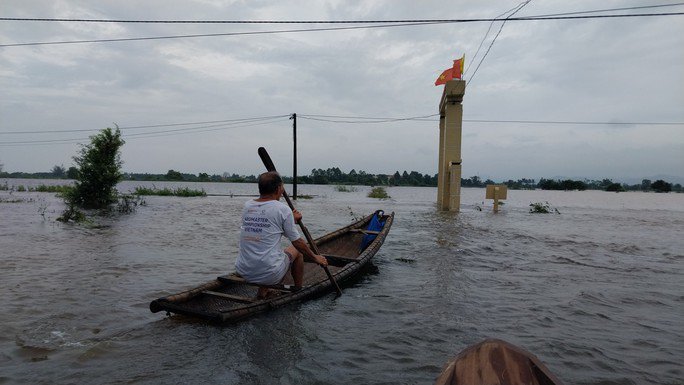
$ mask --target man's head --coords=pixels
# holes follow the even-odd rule
[[[282,178],[280,176],[278,172],[272,171],[259,175],[258,182],[259,192],[261,196],[271,195],[277,192],[279,187],[283,184]]]

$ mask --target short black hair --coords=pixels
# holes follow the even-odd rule
[[[279,186],[283,184],[282,179],[277,171],[271,171],[259,175],[258,182],[258,186],[260,195],[270,195],[276,192]]]

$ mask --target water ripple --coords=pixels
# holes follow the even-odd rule
[[[605,194],[597,192],[512,191],[500,215],[474,209],[484,195],[481,189],[462,189],[463,211],[457,215],[436,210],[434,188],[390,188],[391,202],[368,199],[364,187],[355,193],[341,193],[328,186],[302,186],[316,199],[296,202],[314,236],[350,223],[350,211],[358,216],[381,208],[398,214],[392,232],[364,276],[345,287],[343,297],[328,296],[268,313],[238,324],[220,327],[185,317],[148,313],[149,300],[183,290],[232,270],[237,244],[239,215],[244,199],[225,197],[190,198],[152,197],[134,215],[99,218],[93,227],[65,225],[37,216],[37,205],[46,204],[58,212],[64,205],[50,193],[39,196],[46,202],[0,203],[1,276],[0,317],[0,383],[79,383],[336,384],[359,383],[388,384],[430,384],[446,361],[463,348],[486,337],[503,338],[533,352],[567,384],[681,384],[684,330],[682,323],[684,256],[681,252],[682,210],[660,210],[664,207],[684,207],[681,194]],[[535,215],[527,213],[529,202],[547,200],[559,208],[561,215]],[[254,185],[207,184],[204,189],[217,193],[249,193]]]

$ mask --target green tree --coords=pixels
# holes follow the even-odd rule
[[[198,180],[202,182],[206,182],[210,181],[210,177],[209,177],[208,173],[199,173],[198,176]]]
[[[586,186],[585,182],[568,179],[567,179],[560,182],[561,186],[561,189],[564,190],[568,191],[577,190],[581,191],[586,190]]]
[[[72,166],[67,170],[66,175],[67,179],[78,179],[78,176],[79,172],[77,167]]]
[[[585,182],[568,179],[561,181],[556,181],[554,180],[541,178],[537,186],[543,190],[567,190],[565,191],[577,190],[581,191],[586,190],[587,186]]]
[[[99,133],[90,137],[92,143],[82,146],[79,155],[73,158],[79,168],[77,180],[73,189],[65,195],[65,201],[71,207],[76,206],[88,209],[99,209],[104,208],[117,201],[117,193],[115,186],[122,179],[120,155],[119,151],[124,142],[121,138],[120,129],[105,128]]]
[[[401,176],[401,179],[404,185],[409,184],[410,180],[410,177],[408,173],[404,170]]]
[[[312,179],[314,184],[328,184],[329,182],[328,178],[325,171],[321,169],[313,169],[311,173]]]
[[[65,176],[66,172],[66,170],[63,165],[56,165],[52,168],[51,172],[53,177],[58,178],[62,178]]]
[[[359,183],[358,182],[358,175],[354,168],[349,172],[348,177],[348,182],[355,184]]]
[[[614,185],[613,181],[610,179],[605,178],[600,182],[598,183],[598,187],[607,191],[617,191],[615,190],[614,189],[617,187],[613,186],[613,190],[608,190],[607,189],[608,187]]]
[[[663,180],[657,180],[650,185],[650,188],[656,192],[660,193],[665,192],[670,192],[672,189],[672,184],[668,183]]]
[[[183,180],[183,177],[181,173],[172,169],[171,169],[167,172],[166,177],[166,179],[171,180]]]
[[[465,179],[462,178],[461,183],[462,186],[467,187],[483,187],[485,186],[480,177],[478,176],[472,176],[471,178]]]

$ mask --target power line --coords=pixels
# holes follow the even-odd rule
[[[220,123],[226,123],[233,122],[237,123],[262,120],[267,120],[280,118],[289,117],[289,115],[285,114],[283,115],[275,115],[258,117],[242,118],[237,119],[217,120],[210,121],[190,122],[179,123],[163,124],[148,125],[128,126],[118,127],[123,130],[130,129],[150,128],[163,127],[169,127],[189,125],[207,124]]]
[[[129,134],[124,136],[125,140],[201,133],[225,130],[231,128],[240,128],[264,125],[286,120],[290,115],[275,115],[269,118],[270,120],[263,119],[259,121],[255,120],[241,125],[233,123],[221,124],[147,132]],[[563,121],[541,120],[500,120],[478,119],[463,119],[463,122],[474,123],[517,124],[575,125],[652,126],[684,126],[684,122],[636,122],[592,121]],[[364,124],[387,123],[403,121],[424,121],[435,122],[439,119],[431,119],[440,114],[425,115],[409,117],[378,117],[305,114],[297,114],[300,118],[316,121],[345,124]],[[7,147],[33,145],[69,144],[79,143],[91,138],[71,138],[67,139],[39,140],[0,142],[0,146]],[[152,127],[167,127],[199,123],[181,123],[139,126],[132,126],[127,128]],[[35,131],[32,133],[51,133],[63,131]],[[226,122],[235,122],[235,119],[226,120]],[[247,119],[241,119],[241,123],[245,123]],[[72,132],[70,129],[63,132]]]
[[[363,29],[397,27],[433,24],[439,24],[439,22],[431,22],[429,23],[419,23],[397,24],[363,26],[345,27],[315,28],[280,30],[258,31],[236,32],[223,33],[201,34],[176,35],[149,37],[121,38],[65,41],[41,42],[22,43],[0,44],[0,47],[34,46],[41,45],[51,45],[74,44],[92,43],[115,42],[138,41],[154,40],[177,39],[188,38],[238,36],[256,35],[279,34],[291,33],[314,32]]]
[[[480,18],[470,19],[395,19],[373,20],[161,20],[143,19],[139,20],[127,19],[95,19],[73,18],[22,18],[0,17],[0,21],[46,22],[112,23],[157,24],[382,24],[415,23],[445,23],[481,21],[497,21],[503,14],[493,19]],[[684,2],[676,3],[642,6],[627,7],[560,13],[543,15],[529,16],[533,18],[576,15],[581,14],[659,8],[679,6],[684,5]]]
[[[203,126],[188,128],[165,130],[153,132],[128,134],[125,138],[135,137],[136,138],[140,138],[164,136],[168,136],[191,133],[198,133],[218,131],[230,128],[239,128],[256,126],[274,123],[278,121],[284,121],[286,117],[279,117],[277,118],[250,124],[235,125],[233,124],[223,124]]]
[[[123,136],[124,140],[177,135],[203,133],[224,130],[232,128],[239,128],[270,124],[277,122],[279,120],[284,121],[286,116],[266,121],[259,121],[254,123],[238,125],[232,124],[213,125],[187,128],[164,130],[152,132],[134,133]],[[33,145],[56,144],[73,144],[88,140],[91,138],[71,138],[67,139],[39,140],[14,141],[6,142],[0,142],[0,146],[16,146]],[[42,132],[45,133],[53,133],[51,132]]]
[[[435,116],[439,114],[409,117],[397,118],[382,118],[360,117],[347,117],[337,116],[315,115],[304,115],[298,114],[298,117],[309,120],[330,122],[339,123],[361,123],[372,124],[392,122],[416,120],[421,121],[426,121],[424,120],[433,121],[426,119]],[[363,120],[337,120],[340,119],[350,119],[361,119]],[[336,118],[334,119],[327,119],[329,118]]]
[[[276,115],[274,116],[269,116],[246,118],[223,120],[178,123],[149,125],[129,126],[123,126],[117,127],[122,131],[148,128],[171,127],[219,123],[216,126],[235,124],[257,121],[274,119],[286,117],[290,115]],[[99,131],[99,129],[73,129],[69,130],[37,131],[10,131],[0,132],[0,135],[5,134],[42,134],[59,133],[82,132],[88,132]],[[200,127],[200,128],[211,127],[211,126]]]
[[[633,125],[640,126],[638,125],[672,126],[684,125],[684,122],[616,122],[612,121],[608,122],[604,121],[546,121],[524,120],[495,120],[473,119],[463,119],[464,122],[477,123],[508,123],[531,124],[545,124],[568,125]]]
[[[0,48],[27,46],[50,45],[76,44],[156,40],[191,38],[237,36],[314,32],[350,30],[384,28],[445,24],[500,21],[501,19],[484,18],[482,19],[454,19],[432,20],[409,22],[409,21],[392,24],[381,24],[346,27],[311,28],[278,30],[235,32],[203,34],[173,35],[164,36],[144,37],[99,39],[64,41],[40,42],[16,43],[0,44]],[[531,21],[554,20],[570,20],[616,18],[649,17],[676,16],[684,15],[684,12],[672,12],[668,13],[613,14],[609,15],[565,16],[556,16],[540,17],[534,16],[511,18],[506,19],[506,21]],[[374,21],[354,21],[354,23],[370,23]],[[258,21],[250,21],[250,23],[254,23]],[[272,21],[280,24],[281,22]],[[305,22],[295,22],[298,23],[307,23]]]
[[[518,124],[542,124],[565,125],[625,125],[644,126],[648,125],[653,126],[679,126],[684,125],[684,122],[626,122],[604,121],[581,121],[559,120],[503,120],[481,119],[463,119],[463,122],[476,123]],[[297,116],[306,119],[336,123],[358,124],[381,123],[401,121],[428,121],[435,122],[440,119],[429,119],[440,115],[436,114],[410,117],[377,117],[355,116],[325,115],[299,114]]]
[[[475,76],[491,49],[496,40],[502,31],[504,26],[509,19],[527,5],[532,0],[527,0],[519,5],[509,16],[505,18],[499,30],[492,40],[485,53],[467,82],[467,85],[469,85]]]
[[[654,8],[670,7],[675,6],[680,6],[684,5],[681,1],[680,3],[662,4],[658,5],[640,6],[628,7],[618,8],[602,9],[587,11],[583,11],[560,13],[554,14],[536,15],[539,17],[564,16],[580,14],[596,13],[603,12],[609,12],[631,10]]]
[[[496,21],[492,21],[489,26],[488,29],[480,43],[476,52],[473,56],[471,62],[474,62],[478,55],[482,46],[493,26],[495,22]],[[498,19],[503,16],[511,12],[517,8],[519,7],[517,6],[497,16],[495,19]],[[464,74],[468,73],[469,67],[470,69],[471,64],[469,63],[464,72]],[[508,15],[511,16],[513,15]]]

